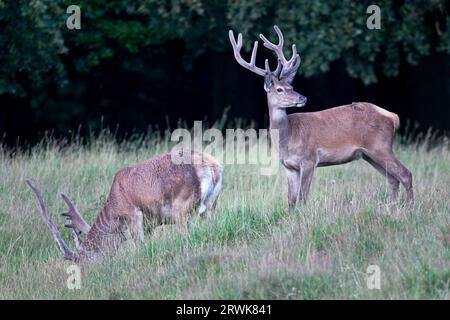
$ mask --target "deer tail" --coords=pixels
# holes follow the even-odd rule
[[[392,117],[394,124],[394,129],[397,130],[399,128],[400,124],[400,119],[398,115],[394,113],[392,113]]]

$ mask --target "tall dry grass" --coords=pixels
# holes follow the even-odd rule
[[[226,165],[223,188],[215,215],[210,219],[195,218],[186,234],[170,226],[159,227],[151,234],[146,233],[146,243],[138,251],[119,253],[110,260],[83,268],[81,290],[68,290],[66,269],[71,263],[63,261],[48,230],[40,218],[33,193],[25,186],[24,180],[30,177],[38,181],[52,216],[62,226],[63,220],[57,214],[66,209],[58,193],[66,192],[74,199],[87,221],[92,221],[104,202],[115,172],[125,166],[144,160],[169,148],[167,137],[151,136],[144,138],[135,137],[119,144],[107,133],[85,144],[75,139],[70,145],[49,139],[28,150],[12,153],[4,148],[0,149],[0,299],[118,299],[122,298],[253,299],[358,299],[449,298],[450,272],[450,155],[447,143],[430,148],[427,142],[396,145],[396,155],[413,173],[417,205],[412,209],[390,204],[388,200],[388,185],[384,178],[363,161],[317,170],[308,204],[292,214],[287,214],[286,179],[283,170],[273,176],[261,176],[257,165]],[[375,264],[381,269],[381,290],[369,290],[366,285],[366,268]],[[70,242],[68,231],[64,230],[63,235]]]

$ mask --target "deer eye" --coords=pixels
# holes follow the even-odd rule
[[[284,90],[281,88],[277,88],[277,92],[282,92]]]

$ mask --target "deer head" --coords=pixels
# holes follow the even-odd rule
[[[267,59],[265,61],[265,68],[263,69],[256,66],[255,64],[258,45],[258,41],[255,41],[251,57],[250,62],[245,61],[241,56],[240,51],[242,47],[242,34],[239,32],[237,42],[231,29],[229,32],[229,36],[233,49],[235,58],[240,65],[249,70],[259,75],[264,77],[264,88],[267,93],[269,108],[273,108],[284,109],[290,107],[304,107],[307,101],[306,97],[293,90],[293,88],[291,84],[299,68],[301,59],[297,52],[295,44],[292,47],[292,55],[291,59],[287,60],[284,55],[283,51],[284,39],[282,32],[277,26],[273,26],[276,32],[279,40],[278,44],[271,43],[264,35],[260,34],[262,40],[265,47],[276,53],[278,63],[275,71],[271,71],[269,67],[269,63]]]

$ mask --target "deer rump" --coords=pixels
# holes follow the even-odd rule
[[[223,168],[217,160],[208,154],[203,153],[191,152],[190,163],[176,164],[172,159],[171,153],[166,153],[155,157],[136,165],[122,169],[115,175],[110,192],[103,208],[97,216],[92,227],[87,224],[72,201],[65,194],[61,195],[69,207],[69,211],[62,214],[70,221],[64,226],[72,229],[72,235],[76,245],[77,251],[71,251],[62,238],[56,226],[49,216],[47,208],[39,190],[31,180],[26,181],[35,194],[41,209],[41,215],[44,221],[50,229],[60,250],[67,260],[96,260],[100,254],[111,250],[115,251],[123,241],[131,239],[138,244],[144,240],[144,221],[150,226],[166,223],[186,224],[194,214],[205,214],[210,215],[214,209],[221,190]],[[80,239],[81,234],[85,234],[85,240]]]

